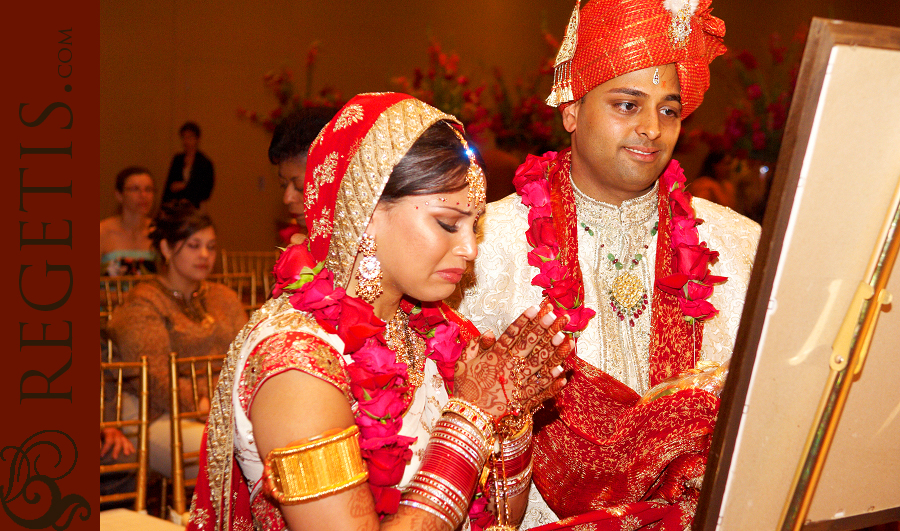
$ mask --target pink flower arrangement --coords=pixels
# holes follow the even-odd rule
[[[516,173],[514,183],[524,205],[529,208],[529,230],[525,233],[532,248],[528,255],[528,263],[539,269],[531,284],[544,288],[543,293],[552,303],[570,316],[571,320],[565,331],[576,332],[582,330],[595,312],[585,306],[578,296],[576,281],[558,260],[559,250],[550,203],[550,188],[546,173],[550,162],[557,158],[557,153],[550,152],[541,157],[530,155]],[[726,278],[709,274],[709,264],[717,258],[718,252],[710,250],[705,242],[700,242],[696,226],[703,222],[696,217],[691,204],[691,197],[685,188],[686,179],[680,166],[673,159],[661,177],[660,184],[668,193],[671,223],[671,244],[673,252],[673,274],[656,282],[661,290],[676,296],[684,316],[689,322],[711,318],[718,312],[707,300],[712,294],[712,286],[724,282]]]

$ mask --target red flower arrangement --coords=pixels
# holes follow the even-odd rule
[[[404,468],[412,459],[410,447],[417,439],[399,435],[403,413],[409,406],[408,366],[396,361],[396,354],[387,347],[383,335],[386,324],[375,316],[371,306],[361,299],[348,296],[343,288],[334,288],[334,274],[324,267],[324,262],[316,262],[306,245],[292,245],[285,249],[272,269],[275,277],[274,298],[289,292],[289,302],[298,310],[310,313],[326,331],[337,334],[353,362],[345,366],[351,380],[350,389],[359,406],[355,421],[360,430],[360,448],[369,472],[369,485],[375,500],[376,510],[381,517],[396,513],[402,492],[395,487],[402,478]],[[453,389],[454,367],[464,347],[460,341],[459,325],[446,320],[436,304],[413,304],[403,300],[400,308],[409,315],[409,326],[426,341],[426,357],[435,361],[449,394]],[[482,521],[488,515],[485,504],[473,506],[472,519]]]
[[[499,67],[494,69],[494,81],[492,89],[494,104],[494,111],[491,116],[490,129],[494,135],[495,143],[498,148],[537,155],[555,149],[561,149],[570,145],[570,134],[565,131],[557,109],[546,104],[545,99],[552,87],[554,70],[553,65],[555,55],[561,44],[550,33],[545,31],[543,37],[548,54],[541,59],[536,70],[522,77],[517,78],[511,87]]]
[[[268,72],[263,78],[265,86],[277,99],[278,105],[271,111],[264,115],[244,109],[238,109],[238,116],[262,127],[267,131],[271,133],[284,117],[301,108],[320,107],[327,107],[337,109],[341,108],[346,102],[339,91],[328,85],[313,94],[313,74],[315,65],[319,52],[319,42],[313,42],[308,49],[305,65],[305,85],[302,93],[296,89],[292,70],[285,68]]]
[[[784,45],[779,33],[774,33],[768,38],[767,48],[768,54],[761,60],[748,50],[725,54],[723,63],[717,68],[724,68],[725,85],[732,94],[732,104],[727,107],[721,133],[698,132],[699,137],[713,149],[734,153],[738,158],[758,161],[772,166],[777,160],[798,73],[803,49],[807,33],[806,28],[800,28],[788,45]],[[712,68],[717,69],[715,62]]]
[[[415,67],[412,77],[402,76],[392,78],[392,83],[397,91],[411,95],[430,105],[456,117],[465,125],[467,134],[475,143],[482,143],[490,120],[489,113],[482,103],[482,94],[486,87],[484,83],[473,87],[470,76],[462,74],[459,69],[460,56],[455,52],[445,53],[438,42],[432,39],[428,48],[428,65],[426,69]]]

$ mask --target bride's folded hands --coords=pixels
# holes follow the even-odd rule
[[[568,355],[574,346],[572,339],[566,337],[562,330],[568,322],[568,316],[557,317],[549,304],[542,308],[530,307],[497,338],[489,330],[479,338],[471,340],[457,362],[455,376],[455,388],[457,396],[477,406],[494,417],[495,421],[511,416],[530,415],[543,401],[557,393],[566,382],[560,364]]]

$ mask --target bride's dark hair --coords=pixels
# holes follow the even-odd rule
[[[456,192],[463,189],[467,185],[466,174],[470,163],[461,143],[450,123],[442,120],[434,124],[424,131],[394,168],[380,197],[380,202],[391,204],[406,196]]]

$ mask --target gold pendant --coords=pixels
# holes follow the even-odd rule
[[[631,309],[643,298],[644,290],[641,279],[635,275],[629,272],[625,272],[616,277],[612,287],[612,297],[619,307]]]

